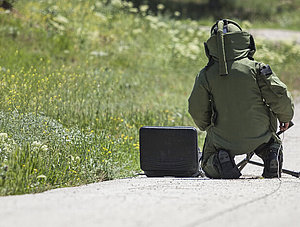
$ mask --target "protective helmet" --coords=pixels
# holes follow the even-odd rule
[[[256,50],[254,40],[251,34],[247,32],[243,31],[239,24],[234,21],[227,19],[223,19],[217,21],[212,27],[210,32],[211,36],[205,44],[204,42],[206,55],[209,59],[209,64],[213,58],[219,62],[219,75],[228,75],[227,65],[227,61],[230,60],[230,56],[232,52],[232,48],[237,48],[237,52],[241,55],[237,58],[244,57],[252,58]],[[241,49],[245,49],[247,51],[240,52]]]

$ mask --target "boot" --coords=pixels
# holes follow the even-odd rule
[[[241,175],[241,174],[233,159],[227,151],[223,150],[219,150],[215,157],[216,157],[215,160],[216,166],[220,174],[222,179],[236,179],[240,177]]]
[[[274,178],[281,177],[282,168],[283,158],[282,152],[282,148],[280,144],[272,144],[270,147],[270,151],[265,159],[263,159],[264,163],[264,168],[262,176],[265,178]]]

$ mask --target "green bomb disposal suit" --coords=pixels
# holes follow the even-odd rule
[[[255,51],[255,45],[252,37],[249,33],[242,31],[238,24],[228,24],[228,32],[223,33],[224,21],[218,21],[214,32],[205,44],[206,54],[209,59],[208,65],[197,75],[193,89],[189,99],[189,112],[199,129],[207,132],[203,153],[201,166],[208,176],[215,178],[219,178],[220,176],[213,163],[213,157],[219,149],[224,149],[228,151],[233,158],[236,155],[246,154],[253,151],[261,145],[268,142],[273,137],[278,143],[282,143],[275,133],[277,129],[277,119],[281,122],[289,122],[293,116],[293,102],[285,84],[281,82],[269,66],[262,63],[256,62],[253,58]]]

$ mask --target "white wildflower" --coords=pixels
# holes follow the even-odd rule
[[[175,37],[172,37],[172,42],[176,43],[179,42],[179,38]]]
[[[186,46],[180,43],[176,43],[175,46],[175,50],[180,54],[184,56],[185,56],[186,48]]]
[[[129,46],[125,45],[120,45],[118,49],[119,49],[119,52],[123,52],[122,51],[130,49],[129,48]]]
[[[187,31],[189,34],[193,34],[194,33],[194,29],[192,28],[188,28]]]
[[[120,7],[118,8],[122,7],[122,1],[120,0],[111,0],[111,5],[112,5],[116,7]]]
[[[157,24],[151,23],[150,22],[150,27],[155,30],[159,29],[158,28]]]
[[[33,141],[31,145],[33,147],[40,147],[42,144],[41,143],[37,141]]]
[[[198,30],[197,32],[197,36],[202,36],[206,33],[202,30]]]
[[[103,5],[104,4],[100,1],[97,1],[95,4],[95,5],[97,8],[101,8]]]
[[[90,54],[90,55],[99,57],[108,56],[108,53],[101,51],[92,51]]]
[[[175,35],[179,33],[179,31],[175,29],[172,29],[168,30],[168,33],[171,35]]]
[[[0,140],[2,140],[2,141],[8,138],[8,134],[6,133],[0,133]]]
[[[162,10],[166,7],[162,4],[158,4],[157,7],[158,10]]]
[[[69,22],[69,20],[65,17],[61,15],[59,15],[55,17],[52,19],[56,22],[63,24],[65,24]]]
[[[95,12],[94,15],[103,21],[107,21],[107,17],[106,16],[99,12]]]
[[[146,12],[149,8],[149,6],[147,5],[141,5],[139,8],[141,12]]]
[[[135,29],[131,32],[134,34],[138,34],[142,33],[142,29],[138,28],[136,29]]]
[[[167,28],[168,27],[166,23],[161,21],[157,23],[157,26],[160,28]]]
[[[48,151],[48,149],[47,145],[42,145],[40,149],[44,152]]]
[[[292,43],[291,53],[294,54],[300,54],[300,46],[298,45],[293,45]]]
[[[178,17],[182,14],[178,11],[175,11],[174,14],[177,18]]]
[[[193,43],[189,43],[188,46],[189,50],[193,53],[195,54],[199,54],[200,53],[200,49],[198,45],[196,45]]]
[[[138,9],[136,8],[131,8],[130,7],[129,12],[133,13],[137,13],[138,11]]]
[[[128,2],[127,6],[130,8],[133,8],[133,3],[132,2]]]
[[[159,22],[159,19],[156,17],[149,15],[148,15],[144,18],[147,20],[153,23],[155,23]]]

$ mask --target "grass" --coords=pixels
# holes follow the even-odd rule
[[[183,17],[191,17],[195,19],[200,19],[206,21],[208,17],[210,22],[218,19],[225,18],[231,18],[241,22],[245,20],[249,21],[254,24],[255,27],[272,28],[278,28],[295,30],[299,30],[300,15],[300,0],[263,0],[265,1],[257,0],[187,0],[161,0],[161,2],[167,6],[166,9],[170,8],[174,11],[175,10],[181,11]]]
[[[141,126],[148,125],[164,126],[187,125],[194,125],[187,111],[187,100],[197,73],[207,62],[202,43],[208,38],[208,32],[199,30],[202,21],[182,20],[175,20],[166,15],[147,15],[145,6],[139,12],[129,4],[115,0],[110,4],[105,1],[78,1],[54,1],[16,1],[13,12],[1,11],[0,18],[0,161],[0,195],[20,194],[38,192],[53,188],[77,185],[135,175],[139,170],[139,154],[138,131]],[[272,67],[291,88],[296,88],[299,83],[297,60],[300,55],[299,47],[292,44],[269,44],[259,41],[257,59],[269,63]],[[203,134],[199,134],[201,145]]]

